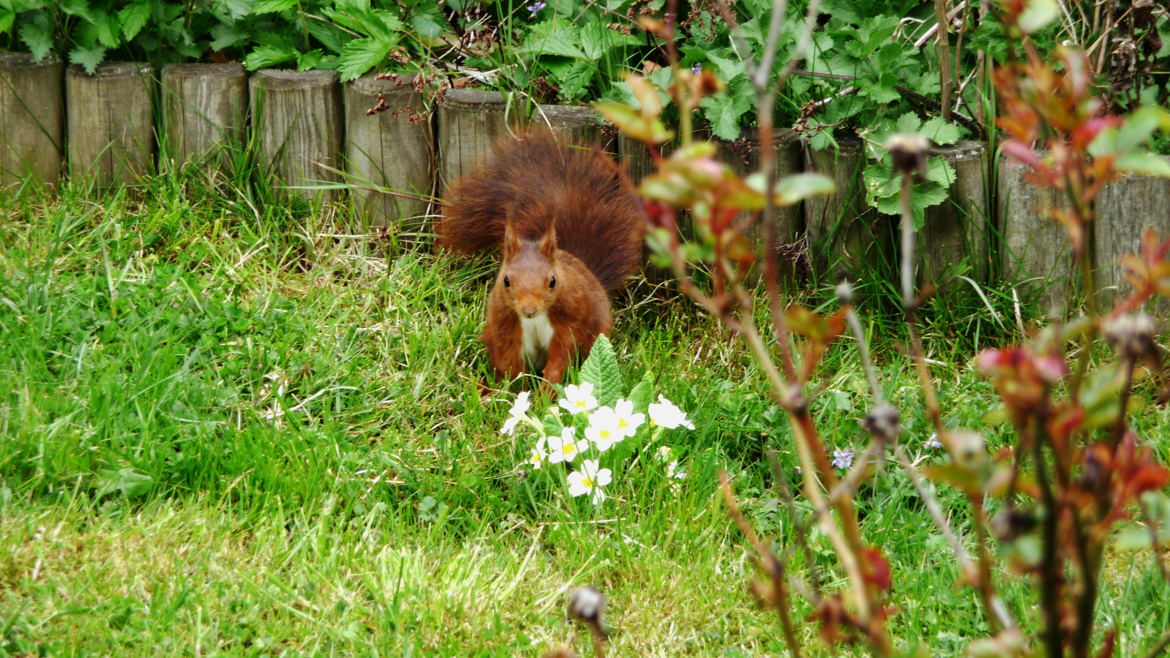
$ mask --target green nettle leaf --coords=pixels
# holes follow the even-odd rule
[[[68,58],[71,63],[82,66],[86,73],[91,75],[95,72],[98,65],[103,61],[106,52],[106,48],[100,44],[95,44],[87,47],[79,46],[74,47],[69,53]]]
[[[343,82],[353,80],[385,61],[394,44],[370,38],[352,40],[344,46],[338,60],[338,71]]]
[[[79,17],[92,22],[93,18],[89,0],[58,0],[57,6],[60,11],[67,15]]]
[[[128,5],[118,12],[118,20],[120,21],[122,34],[126,41],[132,40],[146,25],[150,17],[151,11],[150,4],[145,2]]]
[[[52,28],[47,15],[43,12],[39,12],[30,20],[22,23],[18,29],[21,42],[25,44],[36,61],[44,58],[51,52],[53,44]]]
[[[244,59],[245,67],[251,70],[255,70],[272,67],[294,60],[297,56],[297,51],[293,48],[268,45],[257,45]]]
[[[7,8],[0,8],[0,33],[5,33],[9,31],[14,24],[15,12]]]
[[[297,71],[303,71],[322,68],[321,64],[324,57],[324,52],[320,49],[314,49],[307,52],[299,53],[297,57]]]
[[[588,382],[594,385],[594,394],[601,405],[613,405],[616,400],[622,396],[624,386],[613,348],[605,334],[599,336],[592,346],[590,353],[580,370],[580,378],[582,382]]]
[[[576,60],[566,61],[562,60],[558,62],[548,64],[548,69],[558,90],[561,100],[569,101],[584,97],[587,88],[597,71],[596,65],[586,60]]]
[[[740,120],[746,112],[752,109],[754,104],[752,96],[729,89],[726,93],[720,94],[703,98],[700,104],[705,117],[710,124],[712,133],[718,138],[730,141],[740,138]]]

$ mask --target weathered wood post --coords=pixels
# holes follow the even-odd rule
[[[52,55],[39,61],[24,53],[0,53],[0,188],[16,184],[26,177],[48,184],[55,184],[60,177],[64,151],[64,110],[63,63]]]
[[[1096,201],[1096,212],[1094,250],[1094,261],[1097,269],[1096,282],[1103,292],[1101,302],[1112,304],[1121,296],[1128,295],[1132,290],[1124,280],[1119,262],[1123,255],[1140,253],[1142,232],[1148,227],[1154,228],[1161,240],[1170,237],[1170,179],[1140,175],[1128,175],[1105,186]],[[1170,306],[1161,301],[1154,305],[1160,315],[1165,315]]]
[[[1064,229],[1048,212],[1049,208],[1063,203],[1062,193],[1055,188],[1035,186],[1024,179],[1030,167],[1009,158],[1002,158],[999,168],[998,198],[1001,241],[1000,250],[1001,265],[1006,281],[1018,285],[1027,292],[1038,294],[1041,307],[1047,311],[1063,312],[1069,294],[1077,290],[1073,279],[1072,254]]]
[[[243,145],[248,92],[246,71],[239,63],[222,64],[176,64],[165,67],[162,73],[165,151],[179,165],[201,160],[216,149],[230,144]]]
[[[836,191],[833,195],[811,197],[803,202],[806,235],[814,273],[823,282],[832,282],[844,277],[856,281],[867,263],[873,264],[882,258],[893,258],[890,236],[890,218],[880,215],[866,204],[862,174],[866,161],[863,144],[858,138],[850,136],[839,138],[839,149],[814,150],[806,149],[805,170],[825,174],[834,180]]]
[[[776,208],[776,234],[780,279],[790,281],[811,273],[804,271],[808,264],[804,250],[796,244],[803,226],[803,204],[798,204]],[[749,175],[760,170],[760,154],[758,138],[754,135],[731,142],[716,140],[717,158],[730,166],[740,177]],[[803,171],[803,146],[797,134],[790,130],[777,130],[773,137],[774,167],[777,181]],[[766,235],[764,226],[759,221],[750,229],[750,236],[756,247],[755,251],[760,260],[753,266],[753,275],[762,276],[765,256],[761,249]]]
[[[448,188],[465,172],[471,170],[482,157],[486,155],[495,141],[508,132],[510,126],[515,126],[519,120],[508,99],[499,93],[472,89],[454,89],[447,91],[440,103],[438,117],[439,192],[444,196]]]
[[[132,184],[152,170],[155,147],[155,132],[153,96],[154,70],[150,64],[111,62],[99,66],[93,75],[87,75],[79,65],[70,66],[66,72],[66,93],[69,157],[71,174],[83,177],[91,177],[97,186]]]
[[[343,114],[337,73],[332,71],[310,71],[260,70],[252,76],[249,87],[252,122],[261,161],[282,185],[288,186],[288,193],[305,199],[331,201],[337,198],[337,190],[307,189],[291,189],[300,186],[333,183],[339,181],[340,157],[343,141]]]
[[[970,269],[967,275],[977,282],[986,283],[990,272],[987,219],[989,208],[984,181],[986,168],[985,150],[980,142],[966,141],[951,147],[932,149],[931,157],[941,157],[955,170],[955,178],[948,191],[948,199],[943,204],[926,209],[923,228],[918,233],[917,246],[920,281],[942,286],[950,283],[941,279],[948,268],[966,261]]]
[[[652,172],[654,167],[652,158],[648,147],[641,141],[628,137],[623,133],[619,133],[617,141],[617,159],[620,166],[624,167],[628,176],[635,185]]]
[[[432,195],[435,169],[433,122],[423,96],[411,86],[411,76],[402,76],[396,80],[378,80],[376,74],[367,74],[345,86],[346,141],[345,146],[348,173],[358,187],[355,194],[359,210],[372,226],[382,227],[408,219],[416,229],[426,214],[430,204],[426,201],[393,196],[365,186],[376,186],[407,194],[423,197]],[[380,95],[387,109],[371,115],[369,111],[377,105]]]
[[[590,106],[550,105],[538,105],[529,120],[534,125],[545,125],[566,138],[570,143],[582,145],[597,146],[612,154],[617,153],[617,146],[613,131],[606,131],[606,125],[600,115]]]

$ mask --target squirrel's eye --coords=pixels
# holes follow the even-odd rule
[[[551,276],[549,282],[549,288],[551,289],[555,288],[556,284],[556,276]]]
[[[503,280],[505,288],[510,287],[510,280],[508,276],[506,275]]]

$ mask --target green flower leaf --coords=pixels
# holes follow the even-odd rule
[[[593,384],[595,396],[601,405],[611,406],[624,392],[624,383],[622,379],[612,345],[607,337],[603,333],[595,341],[586,360],[580,370],[580,381]]]
[[[127,42],[133,39],[145,26],[150,18],[151,12],[150,4],[145,2],[132,4],[125,7],[118,13],[118,19],[121,25],[121,30],[123,37]]]
[[[338,70],[342,82],[353,80],[385,61],[394,44],[370,38],[352,40],[344,46],[338,60]]]
[[[245,66],[250,70],[255,70],[272,67],[296,59],[297,53],[293,48],[270,45],[258,45],[244,59]]]
[[[36,60],[44,59],[52,50],[53,42],[52,28],[48,16],[42,11],[38,11],[30,20],[23,22],[17,30],[21,40]]]
[[[69,52],[68,58],[71,63],[82,66],[86,73],[91,75],[95,72],[98,65],[103,61],[106,52],[106,48],[98,43],[88,47],[77,46]]]

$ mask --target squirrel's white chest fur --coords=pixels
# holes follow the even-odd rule
[[[522,333],[521,348],[522,356],[525,362],[538,369],[543,368],[547,360],[548,350],[553,334],[553,328],[546,313],[529,318],[523,317],[519,318]]]

